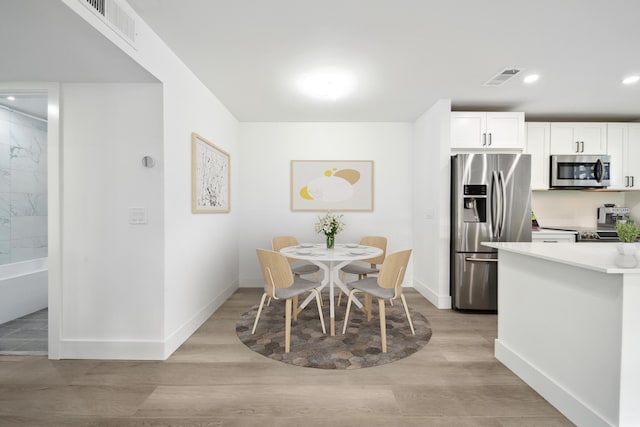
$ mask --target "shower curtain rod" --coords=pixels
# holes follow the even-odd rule
[[[7,110],[7,111],[22,115],[26,117],[46,123],[48,123],[48,120],[29,114],[0,104],[0,108]]]

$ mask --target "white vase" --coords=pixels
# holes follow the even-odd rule
[[[618,252],[618,254],[615,259],[615,263],[618,267],[627,268],[632,268],[637,266],[638,262],[636,257],[637,247],[635,243],[618,243],[616,247]]]

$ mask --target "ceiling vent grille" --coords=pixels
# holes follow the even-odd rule
[[[484,86],[495,87],[503,85],[514,77],[523,70],[520,69],[512,68],[504,69],[495,75],[482,85]]]
[[[116,0],[79,0],[95,13],[117,33],[134,47],[135,47],[136,32],[135,29],[135,19],[120,6]]]

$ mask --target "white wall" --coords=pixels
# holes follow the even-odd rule
[[[106,358],[115,357],[153,358],[163,340],[163,294],[164,272],[162,268],[164,251],[162,112],[162,87],[158,84],[62,84],[62,127],[63,131],[62,178],[64,193],[62,209],[63,271],[62,305],[63,309],[61,335],[63,358],[84,357]],[[132,207],[147,208],[148,225],[129,225],[128,209]],[[146,155],[154,157],[158,162],[154,169],[144,168],[140,160]],[[144,349],[140,347],[140,342],[146,342]]]
[[[148,274],[154,276],[158,271],[162,271],[162,280],[149,298],[159,303],[162,314],[160,335],[163,345],[161,354],[154,353],[154,358],[166,358],[224,302],[238,286],[238,213],[236,192],[238,187],[238,122],[230,113],[146,24],[138,18],[136,23],[137,45],[135,50],[77,0],[61,0],[158,79],[162,85],[162,96],[156,103],[161,109],[162,121],[157,140],[162,144],[163,158],[162,167],[164,186],[162,197],[164,216],[163,242],[164,255]],[[196,132],[231,154],[231,213],[219,214],[191,214],[191,135]],[[104,322],[117,321],[117,310],[108,315]],[[131,250],[118,255],[124,257],[138,255]],[[144,339],[156,340],[155,330],[152,336],[148,333]],[[135,11],[125,6],[129,14],[136,16]],[[116,292],[110,292],[109,298],[117,299]],[[113,357],[123,357],[123,352],[118,351]],[[140,320],[140,326],[147,321]]]
[[[451,308],[451,301],[449,285],[450,215],[450,119],[451,104],[449,100],[441,100],[424,113],[414,124],[413,149],[412,157],[413,167],[413,212],[414,260],[420,260],[414,262],[414,287],[438,308]]]
[[[271,248],[271,237],[282,234],[295,235],[299,241],[323,242],[324,237],[315,233],[314,224],[320,212],[291,212],[290,207],[290,160],[374,160],[374,210],[370,212],[344,212],[345,231],[336,238],[337,242],[357,241],[364,235],[382,235],[388,237],[388,253],[412,247],[411,214],[411,194],[412,180],[410,167],[412,128],[411,123],[242,123],[240,137],[240,221],[240,286],[262,286],[262,280],[255,252],[255,248]],[[405,284],[412,283],[412,271],[410,267],[405,277]]]
[[[624,206],[631,208],[630,216],[635,222],[640,223],[640,191],[632,191],[625,193],[625,199]]]
[[[591,228],[597,228],[597,208],[602,206],[606,203],[613,203],[619,206],[626,206],[625,197],[625,192],[610,192],[567,190],[553,190],[549,191],[532,191],[532,209],[540,226],[575,226]]]

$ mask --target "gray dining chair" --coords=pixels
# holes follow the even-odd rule
[[[347,283],[347,286],[350,290],[343,328],[343,334],[345,334],[347,329],[349,314],[353,295],[359,292],[365,293],[365,302],[364,306],[369,322],[372,316],[372,297],[378,298],[382,352],[387,352],[386,331],[385,300],[393,301],[395,299],[400,298],[404,308],[412,334],[415,335],[415,331],[405,298],[402,292],[402,283],[411,253],[411,248],[388,255],[384,261],[377,277],[369,277],[353,282]]]
[[[264,287],[265,291],[262,296],[252,331],[254,335],[266,297],[276,300],[285,299],[285,352],[290,352],[290,341],[291,321],[293,308],[293,298],[307,292],[314,292],[316,299],[319,315],[323,333],[326,334],[326,331],[322,311],[320,294],[317,288],[321,285],[316,282],[296,277],[292,273],[287,257],[278,252],[262,249],[256,249],[263,277],[265,283]]]

